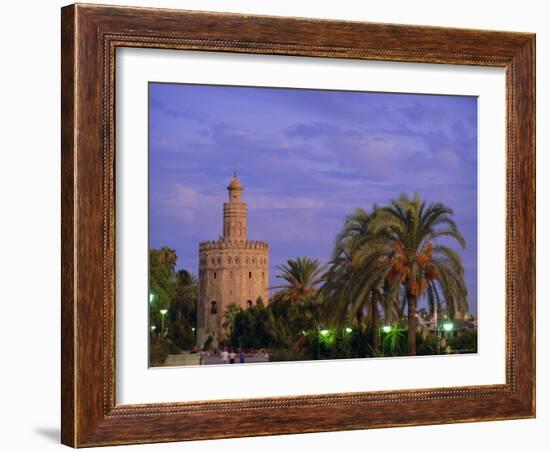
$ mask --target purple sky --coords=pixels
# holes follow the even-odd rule
[[[469,294],[470,312],[476,313],[477,304],[477,101],[475,97],[212,86],[150,83],[150,246],[176,248],[179,266],[196,274],[198,270],[198,241],[216,239],[222,231],[222,206],[227,197],[226,187],[236,169],[245,188],[244,199],[249,206],[248,239],[264,240],[270,243],[270,277],[272,286],[278,284],[276,266],[298,256],[315,257],[326,263],[330,255],[335,236],[341,228],[346,215],[358,207],[370,210],[373,204],[385,204],[402,193],[417,194],[429,202],[441,201],[454,210],[454,218],[467,243],[466,250],[461,249]]]

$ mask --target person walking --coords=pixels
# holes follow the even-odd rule
[[[222,363],[223,364],[227,364],[229,361],[229,354],[228,349],[226,346],[221,353]]]
[[[243,350],[241,349],[240,348],[239,355],[239,362],[242,363],[240,364],[245,363],[245,358],[246,356]]]
[[[229,360],[230,364],[234,364],[235,363],[235,359],[236,355],[233,349],[232,348],[229,354]]]

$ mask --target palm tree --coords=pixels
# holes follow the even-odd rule
[[[277,267],[281,272],[276,277],[284,280],[286,284],[273,287],[283,289],[278,295],[286,298],[292,301],[303,301],[316,294],[318,290],[318,285],[321,280],[321,275],[323,270],[318,260],[305,257],[298,257],[296,260],[289,259],[285,265],[281,265]]]
[[[440,289],[451,318],[458,309],[464,313],[467,309],[467,292],[464,280],[464,272],[461,259],[457,252],[447,246],[435,244],[435,240],[445,237],[455,239],[464,249],[465,241],[451,217],[453,213],[451,209],[440,203],[425,204],[417,194],[412,199],[403,194],[399,199],[392,201],[390,206],[377,209],[372,222],[372,233],[378,237],[385,237],[388,241],[388,252],[384,262],[390,268],[386,276],[391,288],[399,285],[403,287],[407,304],[408,338],[409,355],[416,355],[417,302],[428,290],[428,299],[438,301]]]
[[[340,329],[344,323],[354,320],[361,331],[364,317],[371,326],[372,334],[372,348],[376,353],[379,348],[379,304],[383,307],[386,319],[392,317],[393,313],[392,304],[387,302],[395,298],[383,298],[384,279],[388,269],[383,260],[387,249],[387,242],[384,238],[378,237],[371,232],[371,224],[373,216],[363,209],[356,209],[353,214],[347,217],[342,230],[337,237],[333,254],[328,272],[324,275],[325,283],[323,290],[326,299],[325,312],[326,317]]]

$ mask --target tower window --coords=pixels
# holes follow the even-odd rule
[[[211,304],[210,309],[210,313],[213,314],[217,314],[217,305],[216,301],[212,301]]]
[[[253,306],[252,300],[247,300],[247,307],[248,309],[252,307],[252,304]]]
[[[216,279],[217,278],[217,274],[215,271],[213,274],[213,278]]]
[[[252,272],[249,272],[249,278],[252,278]]]

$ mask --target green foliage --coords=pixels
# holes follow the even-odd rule
[[[185,270],[180,270],[175,274],[176,280],[176,291],[169,308],[168,318],[169,322],[167,335],[178,348],[182,349],[189,349],[195,344],[195,338],[197,311],[198,295],[198,290],[196,278],[191,274]]]
[[[162,365],[166,360],[169,353],[169,345],[166,341],[158,339],[158,337],[153,337],[150,342],[150,352],[149,354],[150,366],[154,367]]]
[[[276,287],[283,289],[280,295],[281,296],[292,301],[302,301],[314,295],[318,291],[317,287],[321,280],[322,269],[318,260],[305,257],[299,257],[295,259],[289,259],[286,265],[279,266],[280,273],[276,277],[284,280],[286,284]]]
[[[406,354],[407,346],[407,329],[397,326],[393,326],[389,332],[381,332],[382,342],[382,352],[384,356],[397,356]]]
[[[233,322],[233,328],[229,336],[230,344],[235,347],[248,348],[265,348],[271,343],[268,328],[269,314],[268,310],[260,299],[254,306],[246,310],[240,310],[235,314]]]
[[[162,339],[162,343],[151,347],[151,354],[155,353],[157,361],[163,357],[161,350],[176,353],[183,349],[189,349],[194,345],[196,325],[198,291],[196,278],[186,270],[181,269],[176,271],[177,256],[175,250],[165,247],[159,249],[151,249],[149,257],[149,283],[150,287],[149,316],[150,325],[155,327],[155,340]],[[163,321],[160,309],[166,309],[167,313],[164,317],[164,331],[162,331]]]
[[[460,331],[457,331],[456,336],[448,338],[447,342],[453,352],[468,353],[477,353],[477,330],[464,330]]]
[[[150,249],[149,262],[149,270],[150,310],[150,325],[157,325],[157,329],[160,333],[161,321],[161,317],[160,310],[169,308],[176,294],[177,288],[176,276],[174,272],[174,268],[177,258],[174,250],[164,247],[159,250],[155,249]]]
[[[435,332],[430,332],[427,334],[417,333],[417,355],[434,355],[442,351],[438,347],[438,341],[442,341]]]

